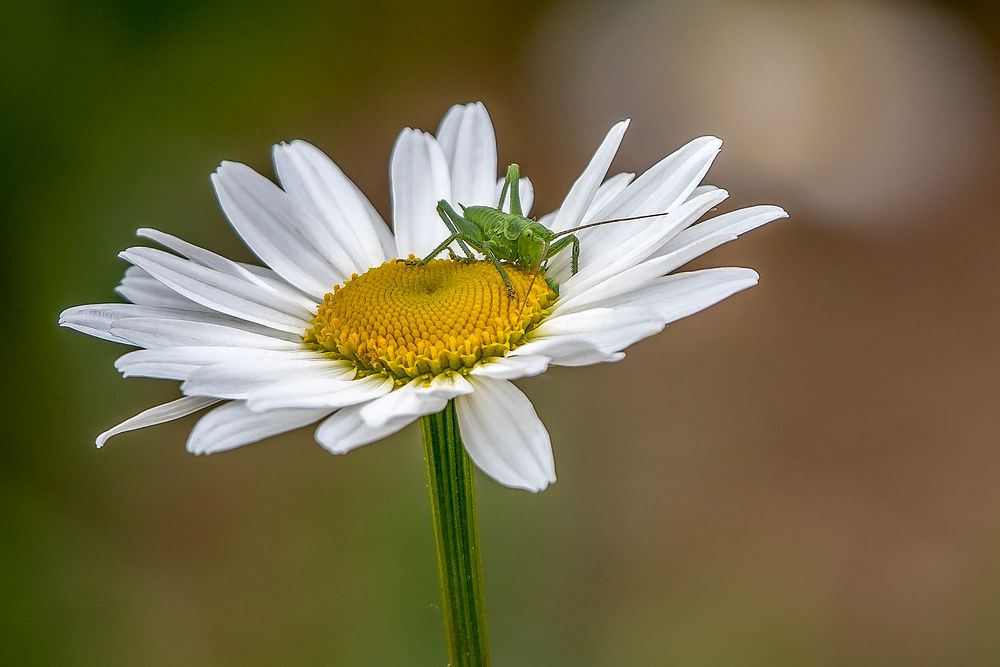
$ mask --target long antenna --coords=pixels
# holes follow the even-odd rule
[[[608,220],[590,223],[556,233],[553,237],[554,238],[577,232],[584,229],[595,227],[607,224],[628,221],[657,217],[666,215],[670,212],[662,212],[660,213],[649,214]]]
[[[538,275],[538,268],[532,274],[532,279],[528,287],[520,308],[515,324],[519,323],[528,299],[530,297],[531,291]]]

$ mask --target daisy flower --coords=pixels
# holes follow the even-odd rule
[[[493,263],[442,259],[419,265],[396,260],[424,256],[450,235],[436,212],[436,204],[497,206],[500,191],[495,134],[485,107],[477,103],[450,108],[435,135],[411,129],[402,130],[391,155],[392,232],[365,196],[323,152],[304,141],[278,144],[272,153],[279,186],[241,163],[223,162],[211,178],[225,217],[264,266],[236,262],[155,229],[139,229],[138,235],[164,248],[132,247],[119,255],[131,264],[116,291],[130,302],[78,306],[62,312],[59,324],[97,337],[137,348],[116,360],[122,375],[179,381],[182,398],[148,409],[99,435],[97,445],[120,433],[177,419],[210,408],[192,428],[186,447],[194,454],[219,453],[317,422],[316,442],[337,455],[382,439],[421,417],[453,407],[468,456],[486,475],[507,486],[539,492],[556,479],[550,438],[531,403],[511,381],[542,373],[551,365],[576,366],[621,360],[626,347],[757,282],[758,274],[747,268],[718,268],[671,273],[696,257],[786,213],[776,206],[755,206],[696,222],[728,196],[724,189],[699,185],[722,146],[714,136],[695,139],[636,177],[628,172],[606,177],[629,122],[614,125],[557,210],[537,220],[557,232],[604,220],[658,214],[645,220],[580,229],[579,271],[572,275],[568,251],[553,258],[542,281],[512,264],[504,265],[518,297],[510,297]],[[522,178],[519,190],[526,216],[533,198],[532,183]]]

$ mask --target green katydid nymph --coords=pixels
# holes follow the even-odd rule
[[[507,262],[534,273],[543,272],[550,259],[567,248],[571,248],[571,273],[576,274],[579,269],[580,241],[575,232],[588,228],[611,223],[659,216],[663,213],[608,220],[586,224],[569,230],[554,232],[535,220],[524,216],[522,212],[519,189],[520,171],[518,164],[511,164],[508,169],[497,207],[479,206],[462,207],[461,216],[445,199],[438,202],[437,211],[451,235],[425,257],[413,263],[424,264],[449,248],[456,241],[465,254],[463,261],[474,261],[470,248],[480,253],[496,267],[512,299],[517,295],[502,262]],[[552,290],[558,293],[558,287],[551,279],[545,278]],[[509,212],[503,211],[508,195],[510,199]]]

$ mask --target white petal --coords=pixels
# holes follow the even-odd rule
[[[447,399],[451,399],[461,395],[471,393],[473,390],[472,386],[461,374],[449,371],[443,373],[434,377],[429,384],[425,383],[415,388],[415,391],[422,395],[429,396],[434,396]]]
[[[670,253],[647,260],[621,272],[608,279],[558,302],[554,313],[565,314],[587,308],[622,295],[627,295],[648,285],[655,279],[664,275],[722,244],[738,238],[730,234],[713,234],[678,248]]]
[[[483,376],[498,379],[511,380],[538,375],[546,371],[550,360],[547,356],[532,354],[526,354],[517,356],[500,357],[483,361],[471,370],[471,375]]]
[[[568,298],[606,280],[611,280],[620,273],[651,257],[666,241],[691,224],[728,195],[724,190],[717,190],[685,202],[667,215],[634,222],[641,232],[621,239],[612,245],[597,233],[603,230],[599,227],[581,232],[580,273],[565,279],[561,286],[561,292]]]
[[[288,298],[292,301],[303,304],[307,309],[312,309],[315,303],[315,299],[290,284],[286,281],[271,268],[254,264],[242,262],[238,262],[239,266],[258,277],[263,279],[264,283],[273,290],[282,293],[282,296]]]
[[[137,308],[145,308],[134,304],[91,304],[68,308],[60,313],[58,323],[61,326],[101,339],[123,344],[132,344],[126,340],[110,333],[110,329],[114,320],[117,319],[115,310],[120,306],[131,306]]]
[[[710,235],[724,233],[738,236],[772,221],[788,217],[787,212],[776,206],[764,205],[746,208],[724,214],[685,229],[663,246],[659,253],[665,254]]]
[[[643,289],[606,302],[611,307],[639,307],[654,311],[664,325],[700,311],[734,294],[757,284],[759,277],[752,269],[726,267],[700,270],[666,276],[658,279],[651,285]]]
[[[520,196],[522,212],[524,216],[529,216],[533,206],[535,193],[533,185],[529,178],[524,177],[519,180],[519,196]]]
[[[342,408],[325,420],[317,429],[315,435],[316,440],[322,447],[335,454],[344,454],[358,447],[373,443],[397,432],[418,418],[414,416],[405,416],[388,422],[380,426],[371,426],[360,415],[363,405],[356,405]]]
[[[522,177],[519,181],[519,194],[523,216],[529,216],[534,200],[534,190],[533,185],[528,177]],[[493,200],[488,205],[495,208],[498,203],[506,179],[502,178],[497,181]],[[505,202],[502,210],[506,212],[510,212],[510,198],[508,197]]]
[[[664,212],[671,210],[685,201],[699,184],[721,149],[722,141],[714,137],[701,137],[690,142],[646,171],[601,209],[595,212],[593,219],[598,220]]]
[[[352,364],[333,360],[311,351],[291,352],[261,350],[253,355],[241,355],[234,353],[203,363],[186,377],[181,389],[185,394],[217,396],[232,399],[246,399],[249,393],[261,387],[307,378],[328,377],[332,374],[353,376],[354,370]],[[185,348],[168,348],[167,352]]]
[[[308,358],[261,357],[256,360],[242,363],[220,363],[209,365],[192,372],[180,387],[185,394],[204,396],[216,396],[243,400],[259,389],[317,379],[338,378],[343,381],[353,378],[355,371],[351,364],[328,359],[314,354]],[[284,355],[296,355],[301,353],[285,352]],[[285,407],[317,407],[313,406],[280,406]],[[257,406],[247,406],[255,410]]]
[[[424,257],[449,235],[447,229],[435,211],[438,200],[451,200],[451,188],[448,166],[441,148],[432,135],[406,128],[400,135],[394,147],[390,166],[393,218],[398,257],[405,258],[411,253],[418,257]]]
[[[439,412],[444,409],[448,401],[448,397],[426,391],[426,380],[418,378],[382,397],[365,404],[360,411],[360,415],[369,426],[382,427],[392,421],[406,418],[410,419]]]
[[[175,236],[151,228],[141,228],[136,232],[137,236],[150,239],[170,249],[195,263],[238,278],[250,284],[268,291],[277,293],[278,298],[289,303],[299,304],[302,308],[311,309],[315,304],[315,300],[280,278],[273,270],[263,267],[255,266],[233,261],[222,256],[189,243]]]
[[[607,179],[598,190],[584,218],[585,221],[593,219],[595,214],[601,210],[609,203],[615,199],[635,178],[635,173],[623,172]]]
[[[266,438],[298,428],[319,420],[330,413],[330,409],[288,409],[265,412],[254,412],[248,409],[243,401],[232,401],[214,409],[199,420],[192,430],[187,443],[187,450],[194,454],[210,454],[228,450],[256,442]]]
[[[617,351],[604,351],[599,346],[600,341],[592,341],[585,337],[563,336],[552,336],[554,337],[539,338],[520,346],[510,353],[509,357],[517,357],[521,355],[536,355],[548,357],[551,364],[563,366],[583,366],[601,363],[617,362],[624,358],[624,353]]]
[[[445,115],[437,133],[437,139],[447,163],[451,177],[451,195],[450,200],[453,205],[494,205],[494,184],[497,173],[497,149],[494,129],[487,111],[481,102],[464,105],[455,105]]]
[[[155,249],[136,247],[120,253],[120,257],[145,270],[160,282],[182,295],[216,311],[283,331],[300,334],[308,327],[313,314],[299,305],[289,302],[276,293],[261,289],[237,278]]]
[[[450,166],[453,155],[458,144],[459,136],[463,121],[467,112],[467,107],[473,107],[475,103],[471,103],[466,105],[458,104],[451,106],[443,117],[435,134],[435,136]]]
[[[297,139],[289,144],[275,145],[273,154],[276,171],[282,186],[288,195],[317,219],[340,244],[352,259],[352,270],[360,273],[380,264],[395,253],[395,242],[388,227],[366,197],[329,157],[313,145]]]
[[[150,228],[141,228],[136,231],[137,236],[149,239],[163,246],[196,263],[242,279],[248,282],[263,286],[264,284],[262,280],[239,264],[222,256],[185,241],[175,236]]]
[[[183,397],[176,400],[150,408],[100,434],[96,440],[96,446],[100,448],[112,437],[122,433],[179,419],[218,402],[217,399],[198,397]]]
[[[302,344],[214,323],[176,319],[149,317],[127,317],[115,321],[111,329],[110,333],[140,347],[153,348],[184,346],[216,346],[282,350],[303,350]]]
[[[547,319],[536,330],[536,338],[530,343],[517,349],[528,348],[528,352],[550,356],[555,364],[565,365],[559,354],[559,346],[574,341],[586,342],[605,354],[613,354],[642,339],[663,330],[664,324],[659,314],[645,308],[633,307],[616,308],[596,308]],[[527,346],[551,338],[552,348],[548,349],[539,344],[533,348]]]
[[[285,280],[313,297],[322,298],[330,289],[350,275],[350,259],[326,228],[273,183],[244,164],[224,161],[211,177],[221,206],[231,224],[250,249]]]
[[[599,188],[605,177],[629,124],[627,119],[613,126],[581,175],[573,185],[560,207],[551,227],[554,231],[561,231],[579,225],[590,207]]]
[[[129,266],[126,270],[122,279],[115,291],[130,302],[139,305],[159,306],[210,312],[214,311],[179,294],[154,278],[143,269],[137,266]]]
[[[620,193],[636,176],[632,173],[623,172],[609,178],[599,187],[589,208],[584,217],[584,221],[591,219],[595,213]],[[538,222],[551,228],[559,209],[553,211],[538,218]]]
[[[367,402],[385,395],[393,390],[394,384],[392,380],[379,376],[371,376],[355,379],[352,373],[346,376],[330,374],[326,376],[314,375],[292,379],[284,382],[267,385],[250,391],[246,403],[251,410],[260,411],[291,407],[302,408],[337,408]]]
[[[133,345],[128,341],[120,338],[111,334],[107,331],[82,324],[60,322],[59,325],[96,338],[120,344]]]
[[[701,185],[693,189],[687,199],[689,199],[714,190],[718,186],[710,185]]]
[[[267,362],[274,364],[297,362],[302,363],[318,356],[310,351],[287,351],[215,346],[182,346],[154,349],[135,350],[116,359],[115,366],[125,377],[142,377],[177,380],[187,380],[204,367],[227,363],[240,367]],[[223,393],[192,391],[183,391],[189,395],[204,395],[225,398],[243,398],[240,396],[228,396]]]
[[[482,377],[471,377],[475,392],[456,398],[456,408],[462,439],[473,462],[485,473],[505,486],[539,492],[556,480],[555,467],[549,436],[528,398],[509,381]]]
[[[209,311],[198,311],[166,307],[111,303],[112,304],[92,304],[68,308],[60,314],[59,324],[104,339],[127,344],[134,344],[122,337],[111,334],[111,330],[119,320],[127,318],[153,318],[210,323],[234,328],[253,333],[295,342],[301,341],[301,336],[284,332]]]
[[[589,215],[584,222],[595,222],[635,216],[668,213],[692,200],[692,194],[718,154],[722,141],[713,137],[702,137],[691,142],[649,169],[603,207]],[[581,266],[591,266],[603,264],[599,256],[583,257],[588,253],[615,248],[627,240],[646,234],[646,225],[652,220],[623,222],[589,229],[584,232],[588,240],[581,253]],[[564,255],[550,263],[549,275],[560,282],[569,276],[569,259]],[[697,199],[707,198],[714,189],[707,189]]]

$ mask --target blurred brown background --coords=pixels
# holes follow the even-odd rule
[[[111,363],[124,349],[55,327],[62,307],[108,300],[125,265],[115,257],[141,225],[159,227],[233,257],[248,259],[214,203],[207,176],[222,158],[247,162],[269,174],[270,144],[301,136],[327,150],[387,215],[387,160],[394,135],[406,124],[432,130],[449,104],[482,99],[497,125],[502,163],[518,160],[537,185],[537,213],[556,206],[607,128],[625,115],[635,119],[613,171],[640,171],[696,134],[715,133],[728,142],[708,180],[734,193],[724,208],[778,202],[793,215],[712,254],[700,264],[754,266],[761,285],[634,347],[622,364],[554,371],[523,383],[553,435],[560,482],[537,497],[478,480],[493,649],[496,665],[1000,665],[1000,448],[997,435],[1000,320],[998,184],[1000,19],[995,2],[637,2],[383,3],[3,2],[0,15],[0,129],[3,137],[4,443],[0,450],[0,615],[5,663],[90,665],[444,665],[433,546],[417,430],[340,458],[322,452],[307,430],[206,460],[183,452],[190,420],[124,436],[96,452],[92,437],[110,425],[176,393],[171,383],[119,379]]]

